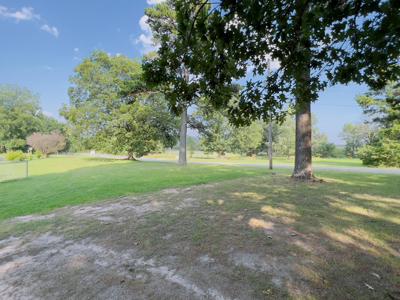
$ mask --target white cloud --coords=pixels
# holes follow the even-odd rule
[[[40,20],[41,18],[39,14],[35,14],[33,8],[31,7],[23,7],[19,10],[13,11],[4,6],[0,6],[0,17],[6,18],[13,19],[17,22],[23,21]]]
[[[54,70],[53,69],[53,67],[46,65],[42,67],[45,68],[43,69],[50,71]]]
[[[131,38],[132,43],[136,45],[138,44],[141,45],[141,52],[145,54],[151,51],[155,51],[158,47],[154,44],[153,37],[150,26],[147,22],[148,18],[146,15],[145,15],[141,17],[139,21],[139,25],[143,33],[140,34],[138,38]]]
[[[148,53],[149,52],[157,50],[158,46],[154,44],[152,34],[145,34],[141,33],[139,37],[135,39],[131,39],[133,44],[138,45],[138,43],[141,47],[141,49],[140,51],[144,54]]]
[[[148,16],[144,15],[140,18],[139,23],[139,25],[142,30],[146,32],[151,32],[151,29],[148,23],[147,22],[148,20]]]
[[[21,21],[40,21],[34,23],[38,24],[36,23],[42,24],[40,28],[43,31],[47,32],[52,35],[56,37],[60,36],[59,35],[59,31],[55,26],[51,26],[45,23],[45,22],[40,15],[35,13],[33,8],[31,7],[23,7],[19,10],[12,10],[4,6],[0,6],[0,18],[7,19],[11,19],[18,23]]]
[[[45,24],[41,26],[40,29],[52,35],[57,38],[59,36],[59,32],[57,28],[54,26],[50,26],[47,24]]]
[[[158,4],[167,1],[165,0],[147,0],[147,4],[152,5]]]
[[[153,46],[153,40],[151,35],[149,35],[141,34],[137,40],[136,41],[137,43],[141,43],[143,46],[148,47]]]
[[[72,50],[76,53],[80,52],[79,51],[79,48],[76,47]]]

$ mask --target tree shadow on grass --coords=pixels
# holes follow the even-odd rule
[[[234,189],[229,194],[230,201],[224,201],[223,209],[234,215],[243,215],[243,222],[252,230],[263,231],[273,239],[275,251],[287,257],[295,255],[296,259],[291,269],[296,279],[292,278],[286,282],[288,291],[299,297],[298,290],[303,296],[308,293],[319,298],[350,299],[371,298],[388,299],[399,296],[400,272],[400,203],[398,181],[400,177],[381,175],[344,175],[333,173],[328,177],[326,172],[326,183],[302,184],[280,176],[266,180],[266,186],[261,186],[258,181],[246,184],[244,189]],[[273,231],[262,224],[276,224]],[[302,283],[306,283],[307,288],[302,288]]]

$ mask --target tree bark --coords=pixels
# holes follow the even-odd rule
[[[187,141],[186,143],[187,135],[187,107],[183,107],[182,109],[181,118],[180,136],[179,149],[179,158],[178,163],[181,165],[186,165],[187,163],[187,150],[186,152],[187,146]]]
[[[310,180],[313,178],[312,161],[312,137],[311,114],[311,102],[303,102],[298,104],[296,112],[296,130],[295,153],[295,164],[294,171],[292,176],[294,179],[305,180]]]

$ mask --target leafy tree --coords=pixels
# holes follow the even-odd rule
[[[105,148],[109,147],[108,152],[113,153],[127,152],[129,159],[143,156],[162,147],[172,147],[176,144],[177,129],[177,122],[170,114],[166,106],[164,99],[158,100],[156,96],[156,101],[137,101],[129,105],[124,105],[120,107],[112,121],[109,130],[106,131],[105,138],[110,139],[106,144]]]
[[[294,178],[303,179],[312,179],[311,102],[317,100],[319,91],[332,84],[354,82],[365,83],[374,88],[382,88],[386,81],[399,78],[400,67],[398,63],[400,51],[399,27],[400,21],[400,5],[398,1],[384,1],[380,0],[364,1],[319,1],[313,0],[279,1],[273,0],[257,1],[221,0],[209,5],[209,1],[200,2],[196,0],[176,0],[177,24],[192,24],[189,39],[185,33],[178,33],[178,42],[183,40],[192,45],[186,55],[190,57],[186,65],[192,74],[201,79],[199,84],[215,106],[220,107],[228,103],[230,98],[225,87],[234,80],[245,77],[247,69],[251,66],[254,76],[246,84],[237,107],[233,107],[230,111],[232,122],[249,124],[251,120],[262,118],[268,121],[272,115],[280,121],[283,117],[287,106],[294,106],[296,113],[296,138]],[[178,57],[181,53],[172,48],[167,57]]]
[[[198,129],[200,136],[200,143],[201,147],[205,152],[209,153],[216,152],[218,156],[222,156],[226,154],[231,148],[232,128],[223,112],[214,110],[209,110],[207,106],[203,105],[198,108],[191,122],[197,125],[193,125]]]
[[[255,121],[250,124],[251,125],[239,127],[234,127],[232,131],[231,146],[232,152],[250,156],[256,154],[263,140],[264,133],[264,129],[263,122],[259,121]]]
[[[52,153],[56,153],[60,151],[65,149],[66,145],[66,141],[65,137],[61,134],[57,132],[55,132],[48,134],[38,133],[34,133],[27,138],[27,144],[33,147],[34,150],[42,153],[46,157]]]
[[[61,114],[68,120],[68,127],[67,131],[71,136],[73,141],[81,141],[78,147],[96,149],[113,153],[117,152],[126,151],[129,157],[140,156],[156,149],[159,144],[169,146],[176,142],[176,121],[170,114],[164,98],[162,94],[147,90],[142,77],[141,64],[123,56],[111,56],[103,52],[97,51],[75,68],[75,73],[70,80],[73,86],[69,89],[70,105],[63,108]]]
[[[166,96],[169,101],[172,108],[173,112],[181,115],[179,151],[179,163],[183,165],[187,163],[186,145],[188,121],[188,107],[196,101],[196,87],[194,83],[190,81],[190,75],[184,61],[188,59],[183,57],[184,53],[182,51],[184,47],[185,41],[184,39],[180,45],[173,44],[179,30],[176,21],[176,14],[173,6],[172,1],[167,1],[146,9],[145,14],[147,17],[147,22],[153,32],[154,43],[160,45],[158,52],[159,55],[150,55],[145,58],[143,66],[147,82],[152,85],[158,86]],[[178,57],[169,56],[172,50],[180,53]]]
[[[190,157],[193,157],[195,151],[200,150],[200,145],[198,139],[192,136],[188,136],[187,139],[187,144],[189,152]]]
[[[294,155],[295,151],[295,123],[293,118],[291,117],[287,117],[286,119],[278,128],[277,136],[276,141],[274,146],[275,152],[279,155],[285,156],[285,157],[289,158]]]
[[[393,82],[389,82],[384,88],[370,91],[364,95],[357,97],[357,101],[363,110],[364,114],[370,118],[369,122],[385,128],[389,128],[400,119],[400,83]]]
[[[384,89],[373,91],[356,99],[363,109],[365,114],[370,117],[370,123],[374,124],[377,128],[374,138],[370,139],[367,144],[359,150],[358,155],[366,165],[382,165],[400,167],[400,85],[393,83],[389,83]]]
[[[353,158],[357,156],[358,149],[363,146],[367,144],[369,141],[373,139],[373,132],[369,125],[365,124],[345,124],[341,133],[341,136],[346,143],[345,148],[345,154],[348,156]]]
[[[56,119],[45,116],[42,112],[39,103],[38,96],[33,93],[29,90],[15,85],[0,85],[0,152],[8,151],[18,149],[24,149],[26,145],[26,137],[34,132],[48,132],[61,129],[62,125]]]
[[[179,164],[186,165],[186,142],[188,123],[188,108],[193,105],[204,99],[201,86],[202,82],[194,70],[188,67],[195,62],[192,49],[201,47],[201,39],[194,35],[192,35],[193,27],[192,19],[196,17],[201,13],[205,13],[212,6],[206,3],[202,4],[203,9],[197,10],[199,7],[198,3],[186,3],[188,9],[184,10],[180,9],[182,4],[180,1],[172,0],[168,0],[145,10],[145,13],[147,17],[147,21],[152,31],[155,44],[159,46],[156,54],[147,56],[144,61],[143,65],[146,81],[151,85],[156,86],[165,94],[168,101],[173,112],[181,115],[179,158]],[[233,85],[229,84],[223,87],[235,93],[236,89]]]
[[[313,155],[317,157],[325,158],[332,157],[336,157],[336,154],[337,152],[335,144],[327,142],[323,141],[325,142],[321,142],[313,151]]]

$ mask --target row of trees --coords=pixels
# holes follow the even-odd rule
[[[266,154],[268,150],[268,137],[269,123],[264,122],[257,120],[246,126],[236,127],[230,124],[226,112],[210,110],[205,106],[201,106],[193,115],[194,121],[190,121],[199,130],[201,149],[207,152],[216,152],[220,157],[228,152],[236,153],[249,156],[253,155]],[[295,122],[293,116],[288,116],[282,124],[272,123],[272,142],[274,155],[278,156],[293,157],[295,153]],[[313,133],[313,155],[317,157],[334,157],[338,155],[338,151],[335,145],[328,142],[328,137],[324,134],[320,133],[314,122]]]
[[[61,112],[68,122],[66,126],[72,148],[76,150],[94,149],[111,153],[128,153],[129,158],[142,156],[150,152],[176,145],[179,134],[179,118],[170,113],[165,94],[156,86],[150,89],[144,80],[140,64],[123,56],[111,56],[104,52],[96,51],[75,68],[75,74],[70,78],[72,85],[69,90],[70,104],[64,106]],[[186,140],[186,128],[189,127],[199,132],[201,149],[207,152],[215,152],[222,156],[227,152],[232,152],[244,155],[253,155],[267,152],[267,123],[257,120],[248,125],[237,127],[230,123],[228,110],[215,110],[208,104],[207,99],[197,99],[196,105],[191,105],[191,114],[185,113],[185,126],[183,135]],[[295,123],[293,117],[288,117],[283,124],[273,123],[273,136],[274,151],[276,155],[291,157],[295,151]],[[324,157],[334,156],[335,145],[329,143],[326,135],[320,133],[314,125],[313,131],[314,141],[314,155]],[[187,147],[182,147],[184,153]]]

